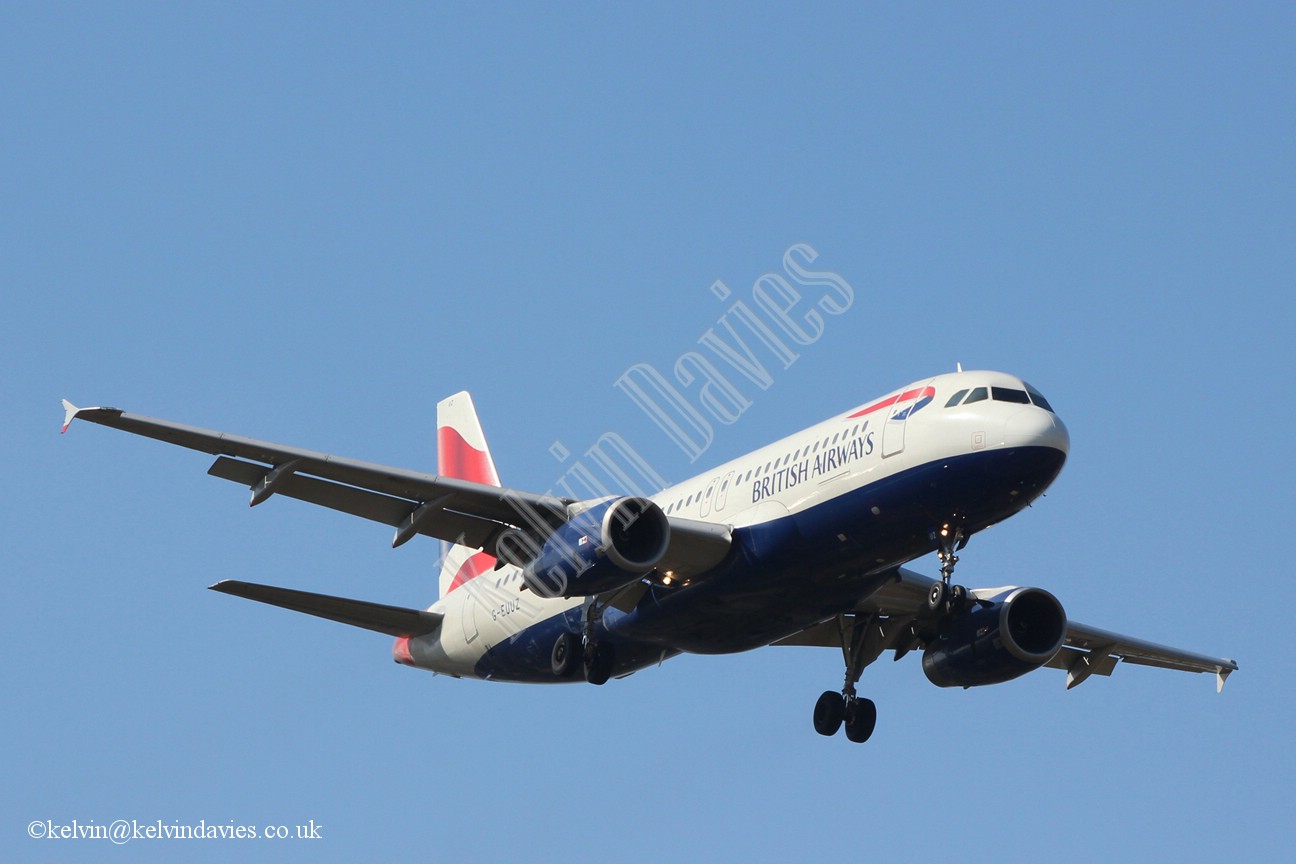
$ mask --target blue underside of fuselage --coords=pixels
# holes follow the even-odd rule
[[[716,569],[686,588],[652,588],[631,613],[608,609],[597,634],[600,641],[613,645],[616,661],[614,675],[624,675],[678,653],[731,653],[763,646],[850,609],[884,584],[897,566],[936,550],[935,529],[945,523],[960,524],[968,536],[1021,510],[1041,494],[1061,470],[1066,454],[1051,447],[1025,447],[972,453],[911,468],[787,517],[734,531],[733,551]],[[582,630],[579,607],[530,627],[484,654],[475,673],[493,680],[555,683],[550,667],[551,648],[562,633]]]

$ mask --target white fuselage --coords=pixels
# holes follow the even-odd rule
[[[977,452],[1027,447],[1050,447],[1065,453],[1070,445],[1067,430],[1051,409],[1026,401],[1028,388],[1019,378],[1002,373],[978,371],[952,373],[918,381],[651,495],[668,516],[720,523],[739,530],[801,513],[911,469]],[[486,652],[508,640],[523,638],[528,629],[564,613],[577,614],[584,598],[545,599],[521,588],[520,569],[509,564],[470,580],[433,604],[429,610],[446,616],[438,634],[397,643],[398,660],[453,676],[477,677],[479,664]],[[985,388],[986,398],[946,407],[952,396],[966,390],[965,401],[980,389]]]

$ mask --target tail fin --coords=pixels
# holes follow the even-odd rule
[[[438,473],[442,476],[472,481],[497,486],[501,484],[471,397],[465,390],[443,400],[437,405],[437,423]],[[464,582],[495,566],[495,557],[470,547],[450,545],[444,552],[439,581],[440,596],[444,596]]]

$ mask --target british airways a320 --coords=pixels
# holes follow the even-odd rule
[[[1012,374],[961,370],[916,381],[660,492],[582,500],[503,488],[471,398],[463,391],[438,403],[438,474],[404,470],[131,414],[116,408],[78,408],[65,401],[65,427],[77,418],[218,456],[207,473],[250,487],[253,506],[279,494],[394,526],[393,546],[422,535],[449,543],[440,571],[439,598],[426,609],[404,608],[240,581],[219,581],[212,589],[390,635],[396,662],[454,677],[530,683],[607,683],[682,653],[721,654],[774,645],[810,645],[842,651],[843,686],[823,692],[813,709],[815,731],[865,742],[876,728],[877,707],[855,690],[864,669],[885,652],[920,652],[923,674],[941,688],[1002,683],[1044,666],[1062,671],[1068,687],[1111,673],[1119,662],[1216,675],[1220,689],[1237,662],[1168,647],[1074,622],[1052,592],[1040,587],[965,588],[953,581],[958,554],[973,535],[1023,510],[1044,492],[1062,469],[1070,448],[1068,431],[1043,394]],[[941,565],[934,579],[903,566],[934,551]]]

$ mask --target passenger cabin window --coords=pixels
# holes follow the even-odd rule
[[[979,387],[972,390],[963,404],[971,404],[975,402],[983,401],[989,398],[988,387]]]
[[[947,402],[945,406],[946,408],[956,406],[968,392],[966,388],[956,392]]]
[[[1029,404],[1029,399],[1025,391],[1011,388],[991,387],[993,400],[1021,404]]]

